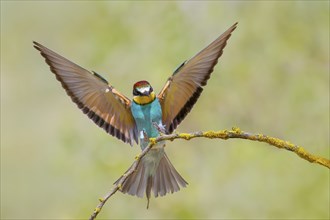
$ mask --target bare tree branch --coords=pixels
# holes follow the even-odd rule
[[[165,135],[155,138],[150,138],[150,144],[136,157],[134,162],[131,168],[127,172],[123,174],[123,177],[105,197],[100,199],[99,198],[100,202],[94,211],[89,220],[94,220],[100,212],[102,208],[109,198],[119,190],[120,190],[122,185],[129,176],[134,172],[140,161],[149,150],[157,143],[161,141],[168,140],[172,141],[175,139],[182,139],[189,140],[193,138],[201,137],[213,139],[216,138],[226,140],[232,138],[237,138],[250,140],[255,141],[264,142],[281,149],[283,149],[294,152],[300,157],[312,163],[316,163],[326,167],[330,169],[330,160],[325,158],[314,155],[308,152],[300,146],[295,145],[287,141],[261,134],[253,134],[246,132],[242,131],[238,128],[235,127],[231,130],[209,131],[204,132],[186,133],[175,134]]]

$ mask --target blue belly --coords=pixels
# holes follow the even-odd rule
[[[148,138],[153,137],[157,137],[159,136],[159,132],[155,126],[154,127],[153,122],[157,123],[158,124],[162,123],[162,112],[160,104],[157,98],[153,101],[154,102],[144,105],[139,105],[134,102],[132,102],[131,107],[131,111],[136,123],[139,133],[140,134],[143,129],[148,136]],[[148,142],[145,142],[143,138],[139,135],[140,137],[140,145],[143,150],[148,144]]]

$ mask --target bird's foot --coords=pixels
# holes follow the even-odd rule
[[[165,134],[166,134],[166,132],[165,125],[164,125],[161,123],[157,124],[159,123],[153,122],[152,121],[153,126],[157,129],[161,136]]]
[[[147,134],[145,130],[141,130],[143,131],[140,131],[140,139],[143,139],[143,141],[148,142],[149,140],[148,134]]]

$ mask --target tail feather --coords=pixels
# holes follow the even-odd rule
[[[124,193],[127,193],[134,196],[140,197],[142,198],[144,194],[146,182],[146,178],[140,178],[143,177],[145,172],[145,167],[141,165],[141,162],[136,169],[136,171],[132,173],[130,177],[126,179],[127,180],[123,183],[121,191]],[[115,182],[116,185],[119,182],[122,177]],[[138,179],[139,181],[134,181]],[[132,167],[128,168],[131,169],[131,168]]]
[[[158,191],[154,191],[154,196],[157,197],[159,196],[157,195],[164,196],[166,193],[166,185],[164,175],[164,166],[161,162],[163,161],[163,157],[160,162],[155,176],[153,177],[156,179],[158,179],[160,187],[156,190]]]
[[[143,197],[145,191],[148,200],[147,209],[149,206],[149,201],[152,190],[155,197],[167,195],[165,194],[169,193],[173,193],[179,191],[180,187],[186,187],[188,183],[186,182],[176,170],[172,164],[169,160],[165,152],[163,156],[157,165],[156,171],[152,176],[150,173],[150,169],[153,169],[149,167],[147,162],[146,164],[143,157],[133,174],[129,176],[123,184],[121,190],[123,193],[127,193],[134,196]],[[114,183],[117,184],[121,178]]]
[[[148,201],[147,204],[147,210],[149,207],[150,197],[151,193],[151,189],[153,184],[153,180],[152,176],[149,176],[147,180],[146,192],[147,200]]]
[[[180,186],[179,185],[183,186],[181,187],[186,187],[187,183],[188,184],[183,178],[176,170],[168,158],[166,154],[165,154],[163,158],[164,159],[166,159],[166,161],[169,165],[168,166],[170,169],[167,169],[167,170],[172,178],[169,178],[173,185],[173,192],[179,191],[180,190]],[[168,165],[164,165],[166,166]]]
[[[141,172],[141,176],[139,177],[141,180],[140,182],[139,180],[139,185],[137,189],[137,194],[140,196],[138,197],[143,197],[144,192],[145,190],[144,186],[146,185],[146,180],[147,179],[143,178],[145,174],[145,168],[142,167],[141,170],[142,168]],[[131,195],[134,195],[134,193],[132,190]]]

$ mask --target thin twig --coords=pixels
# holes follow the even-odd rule
[[[115,183],[114,189],[113,187],[107,195],[103,198],[99,198],[100,203],[98,205],[94,210],[93,214],[91,215],[90,220],[94,220],[99,213],[106,202],[109,198],[119,190],[121,189],[122,185],[129,176],[133,174],[144,155],[148,153],[149,150],[153,147],[156,142],[152,144],[149,144],[139,155],[135,157],[135,160],[130,169],[125,172],[120,179],[116,185]]]
[[[281,149],[283,149],[294,152],[300,157],[312,163],[316,163],[326,167],[330,169],[330,160],[325,158],[314,155],[308,152],[300,146],[295,145],[287,141],[261,134],[253,134],[246,132],[242,131],[238,128],[235,127],[230,130],[211,131],[190,133],[185,133],[165,135],[155,138],[150,138],[150,144],[136,157],[134,162],[130,169],[124,174],[120,180],[108,194],[103,198],[99,199],[100,202],[94,211],[89,220],[94,220],[101,210],[104,205],[111,196],[121,189],[122,185],[129,176],[132,175],[141,160],[156,143],[167,140],[173,141],[175,139],[182,139],[189,140],[194,138],[201,137],[212,139],[216,138],[226,140],[232,138],[237,138],[250,140],[255,141],[264,142]]]

